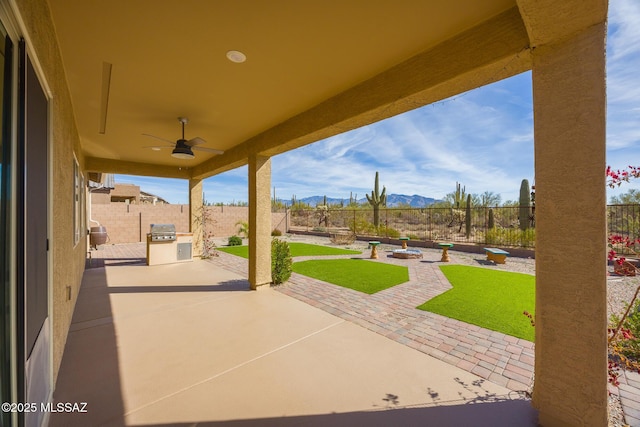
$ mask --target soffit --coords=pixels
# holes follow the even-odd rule
[[[83,151],[86,156],[145,164],[192,167],[212,157],[209,153],[197,152],[194,160],[173,159],[169,150],[153,151],[144,147],[158,145],[158,141],[142,135],[148,133],[174,141],[181,136],[177,116],[187,116],[190,121],[186,128],[186,139],[199,136],[207,140],[206,147],[228,150],[312,107],[514,6],[515,0],[455,0],[449,1],[401,0],[333,0],[311,1],[287,0],[266,1],[254,0],[213,1],[193,0],[170,1],[166,0],[49,0],[70,91]],[[112,64],[106,132],[99,134],[102,74],[104,62]],[[231,63],[225,55],[228,50],[240,50],[248,56],[244,64]]]

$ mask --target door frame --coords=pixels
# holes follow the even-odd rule
[[[18,313],[24,314],[24,309],[19,309],[17,301],[20,276],[24,277],[24,273],[17,270],[25,267],[24,258],[26,254],[16,252],[19,246],[18,223],[25,220],[17,216],[24,213],[24,207],[18,206],[25,203],[24,192],[20,193],[18,186],[19,180],[18,174],[26,165],[18,164],[18,147],[20,135],[23,131],[20,127],[21,106],[25,106],[26,100],[20,99],[19,80],[25,71],[19,67],[24,58],[29,58],[39,84],[47,103],[46,120],[47,124],[46,143],[47,156],[46,193],[46,236],[48,249],[46,253],[47,313],[44,323],[49,329],[46,369],[48,373],[47,403],[52,401],[54,388],[53,361],[54,348],[53,289],[53,256],[51,248],[53,233],[53,153],[52,149],[53,133],[52,105],[55,101],[39,60],[15,2],[0,2],[0,20],[14,44],[13,60],[12,103],[11,138],[11,194],[16,196],[10,200],[10,209],[11,234],[8,238],[11,251],[9,268],[10,298],[10,376],[11,402],[26,402],[25,366],[26,360],[26,318],[18,319]],[[23,425],[24,417],[17,413],[12,413],[12,425]],[[45,413],[42,422],[46,426],[49,414]],[[24,41],[25,50],[22,56],[19,46]],[[27,284],[21,283],[23,287]]]

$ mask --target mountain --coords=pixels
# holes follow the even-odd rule
[[[390,194],[387,197],[387,207],[395,207],[401,205],[415,207],[426,207],[438,201],[437,199],[416,195],[408,196],[410,195]],[[298,200],[311,206],[315,206],[323,204],[324,200],[324,196],[312,196],[304,198]],[[349,203],[349,198],[341,199],[327,197],[327,203],[331,205],[338,204],[338,205],[343,201],[345,206]],[[358,203],[367,203],[367,198],[362,198],[357,200]],[[284,202],[290,204],[291,200]]]
[[[391,194],[387,196],[387,207],[393,207],[401,205],[408,205],[412,207],[426,207],[431,205],[439,200],[433,198],[416,195],[410,196],[406,195]]]

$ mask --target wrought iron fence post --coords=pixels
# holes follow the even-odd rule
[[[388,222],[388,208],[385,207],[385,236],[388,240],[389,237]]]
[[[486,243],[486,238],[488,230],[488,207],[485,207],[484,212],[483,231],[483,235],[482,242],[478,242],[481,243]]]
[[[356,209],[354,208],[352,209],[353,213],[353,231],[356,236],[357,236],[358,232],[357,234],[356,216]]]

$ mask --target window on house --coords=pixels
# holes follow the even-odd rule
[[[80,171],[79,165],[77,160],[74,156],[74,205],[73,210],[74,222],[74,246],[79,242],[82,235],[83,228],[82,223],[82,215],[81,211],[82,207],[82,185],[83,177]]]

